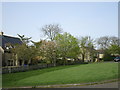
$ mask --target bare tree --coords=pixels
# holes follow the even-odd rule
[[[45,25],[45,26],[41,28],[41,30],[46,37],[47,35],[47,39],[50,39],[52,42],[54,39],[54,38],[57,34],[62,32],[62,27],[61,29],[59,24],[48,24],[50,25]]]
[[[107,49],[110,44],[110,40],[108,36],[105,36],[101,37],[96,40],[98,45],[99,45],[101,49]]]
[[[96,40],[98,45],[100,46],[100,48],[105,50],[106,49],[112,45],[118,45],[119,41],[120,41],[117,37],[113,36],[109,37],[110,36],[105,36],[101,37]]]
[[[118,37],[112,36],[108,39],[110,39],[110,44],[113,45],[118,45],[120,40]]]

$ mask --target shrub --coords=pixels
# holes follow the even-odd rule
[[[114,57],[115,56],[113,56],[107,51],[105,51],[103,59],[105,61],[113,61]]]

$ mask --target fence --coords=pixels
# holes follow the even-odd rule
[[[22,72],[28,71],[29,70],[33,70],[45,68],[52,67],[54,66],[54,64],[43,64],[39,65],[26,66],[12,67],[8,66],[10,67],[3,67],[2,70],[2,74],[9,73]],[[65,64],[68,65],[81,64],[89,64],[86,62],[73,62],[75,63]],[[57,66],[62,66],[60,65],[55,65]]]
[[[55,65],[53,64],[43,64],[39,65],[26,66],[12,67],[3,67],[2,70],[2,74],[9,73],[22,72],[30,70],[42,69],[43,68],[53,67]]]

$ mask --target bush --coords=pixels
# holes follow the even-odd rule
[[[104,54],[103,60],[106,61],[113,61],[114,57],[115,56],[113,56],[108,52],[106,51]]]

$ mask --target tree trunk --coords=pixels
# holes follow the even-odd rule
[[[24,66],[24,60],[22,60],[22,66]]]
[[[56,66],[56,59],[54,59],[54,66]]]
[[[53,62],[55,67],[56,65],[56,57],[55,55],[53,59],[54,61]]]
[[[28,62],[28,66],[31,62],[31,58]]]
[[[63,61],[64,59],[64,65],[66,65],[66,60],[64,56]]]
[[[84,59],[85,55],[83,53],[82,55],[82,62],[84,62]]]
[[[18,65],[19,67],[18,57],[17,53],[15,56],[16,56],[16,63],[15,61],[17,67]]]

